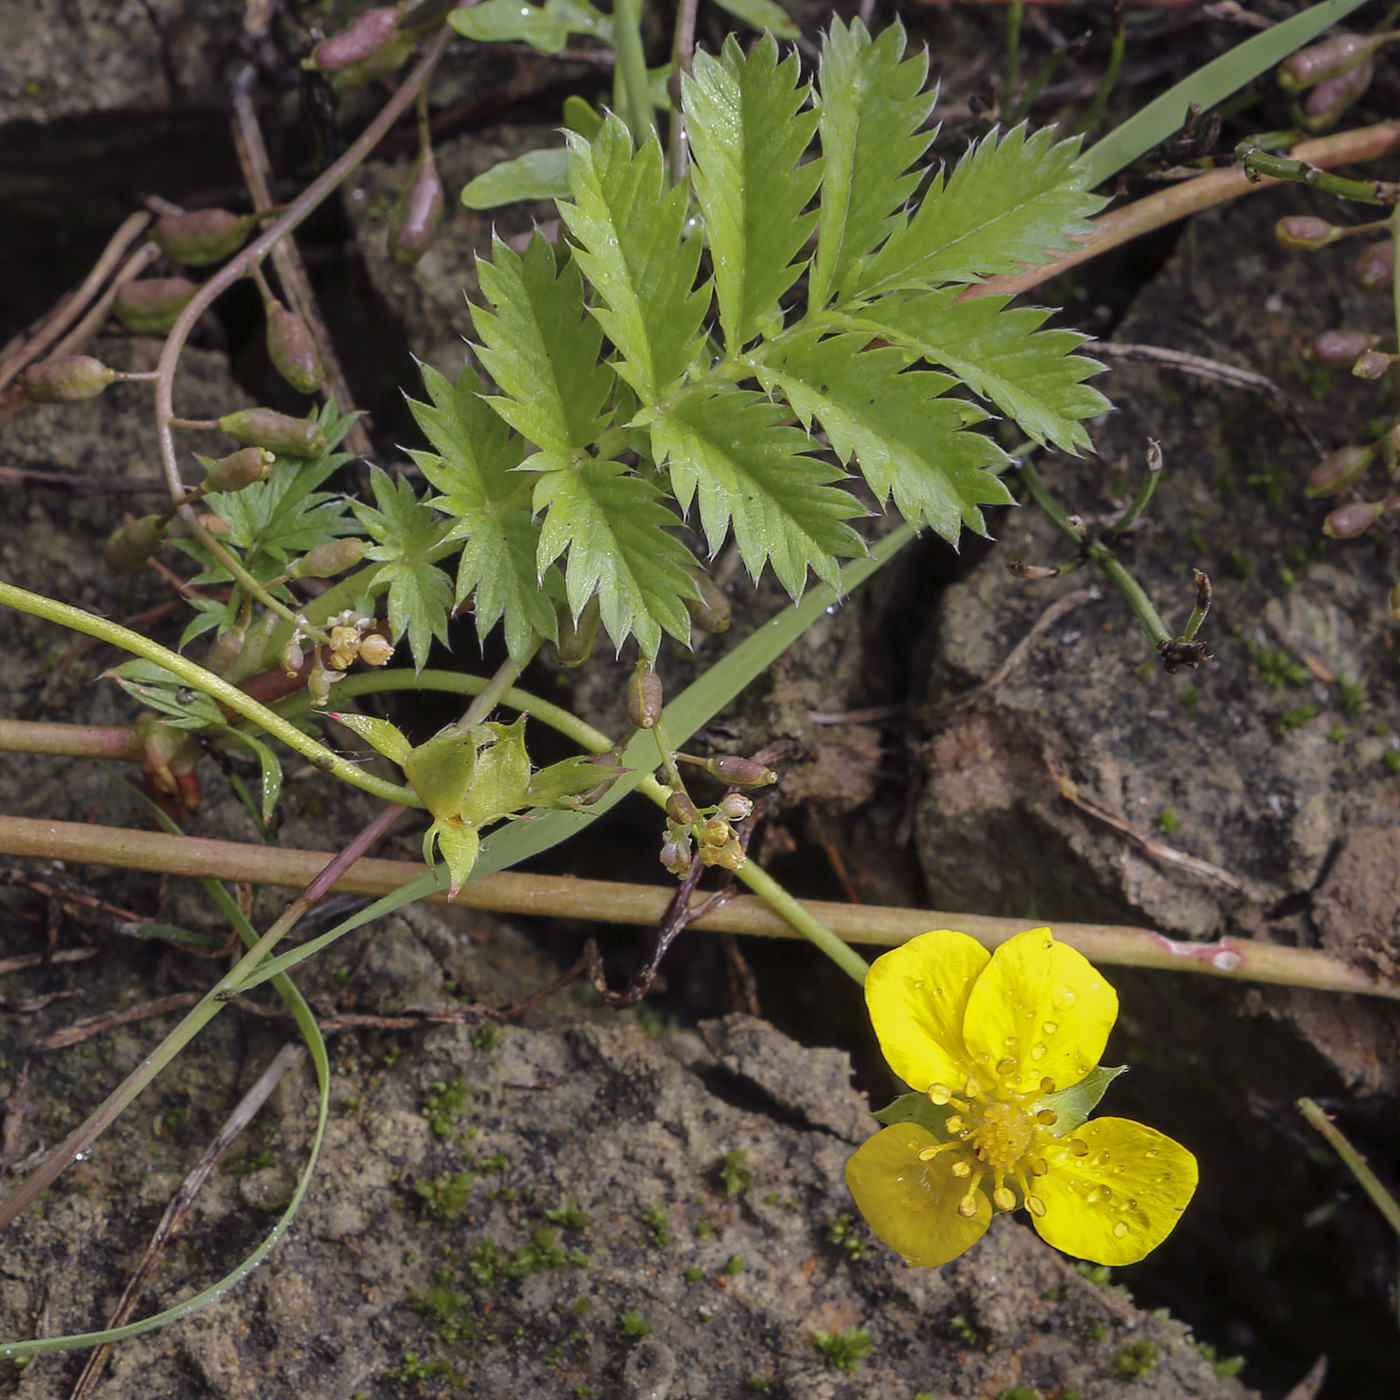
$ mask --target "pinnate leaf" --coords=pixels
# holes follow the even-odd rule
[[[608,422],[601,410],[612,386],[612,371],[597,363],[602,339],[599,324],[585,313],[582,276],[571,258],[557,274],[554,251],[537,231],[521,257],[499,239],[493,240],[493,262],[478,261],[480,285],[495,314],[473,307],[473,322],[483,343],[478,356],[505,396],[489,400],[493,408],[508,423],[541,448],[546,460],[531,458],[530,466],[565,466],[571,453],[595,441]]]
[[[562,148],[549,148],[529,151],[518,157],[499,162],[466,184],[461,191],[461,202],[467,209],[486,210],[521,201],[566,197],[568,193],[567,168],[568,152]]]
[[[913,194],[921,177],[912,168],[921,160],[935,133],[922,130],[937,99],[936,91],[924,91],[929,61],[923,52],[904,60],[905,33],[898,23],[886,29],[873,41],[859,18],[848,27],[836,18],[822,49],[820,131],[824,161],[817,250],[811,273],[809,305],[820,308],[863,256],[873,251],[893,229],[898,211]]]
[[[560,203],[559,213],[579,246],[574,256],[604,304],[593,312],[622,357],[618,371],[646,405],[654,404],[680,380],[699,348],[701,323],[710,303],[709,287],[697,291],[694,286],[701,248],[699,238],[681,239],[686,212],[686,193],[682,187],[667,188],[661,147],[653,136],[636,151],[624,123],[610,114],[593,142],[570,131],[569,181],[574,200]]]
[[[816,221],[816,213],[804,214],[821,178],[820,160],[797,165],[816,130],[817,114],[804,110],[810,89],[798,85],[800,69],[796,53],[779,63],[776,41],[767,34],[746,57],[732,35],[718,60],[702,52],[695,55],[693,72],[682,81],[687,134],[696,168],[693,188],[705,219],[726,346],[731,355],[757,336],[762,319],[799,277],[805,263],[799,255]]]
[[[1074,353],[1087,337],[1065,329],[1039,330],[1049,311],[1033,307],[1007,308],[1007,296],[987,296],[958,301],[952,288],[913,297],[891,297],[862,313],[860,324],[948,368],[979,395],[992,401],[1034,440],[1070,452],[1090,448],[1090,440],[1080,420],[1097,416],[1111,407],[1103,395],[1083,381],[1103,369],[1099,363]]]
[[[818,341],[815,331],[787,338],[766,357],[758,373],[765,387],[782,393],[808,427],[815,416],[825,430],[838,457],[849,463],[853,457],[880,502],[892,497],[903,518],[916,525],[926,521],[943,537],[956,542],[963,526],[984,533],[980,504],[1007,504],[1012,497],[993,471],[1007,461],[1005,454],[981,433],[966,430],[987,415],[963,399],[942,397],[956,381],[942,374],[905,368],[911,356],[899,348],[864,349],[868,336],[849,334]]]
[[[1042,128],[1029,136],[1023,124],[1004,135],[994,131],[971,147],[946,180],[936,175],[913,217],[899,223],[882,248],[850,273],[842,286],[842,299],[867,298],[885,292],[949,283],[971,283],[1047,261],[1073,246],[1073,238],[1092,231],[1088,220],[1106,201],[1086,191],[1087,174],[1075,164],[1079,138],[1056,142],[1053,128]]]
[[[539,543],[538,563],[542,569],[567,551],[565,576],[568,604],[576,618],[593,593],[598,594],[602,624],[618,647],[633,633],[647,657],[655,657],[663,630],[685,643],[689,638],[689,618],[681,599],[697,593],[686,567],[694,557],[665,530],[678,521],[659,501],[657,489],[614,461],[593,461],[571,471],[542,473],[535,486],[535,510],[547,512]]]
[[[675,496],[686,511],[698,494],[701,519],[711,552],[720,548],[731,523],[743,561],[755,579],[769,560],[780,582],[794,598],[804,590],[808,568],[834,587],[839,579],[837,556],[853,557],[865,553],[865,545],[845,519],[861,513],[851,494],[829,485],[843,474],[804,451],[810,442],[807,434],[783,423],[785,410],[762,395],[741,389],[717,393],[688,395],[657,420],[652,431],[658,459],[666,459]]]

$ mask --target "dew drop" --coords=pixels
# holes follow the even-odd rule
[[[826,615],[833,616],[837,613],[837,609],[835,605],[828,605],[825,610]]]
[[[1047,1036],[1052,1036],[1056,1034],[1059,1028],[1058,1023],[1052,1021],[1048,1021],[1043,1024],[1043,1033]]]
[[[1038,1061],[1043,1060],[1048,1052],[1047,1048],[1044,1044],[1038,1043],[1031,1048],[1031,1055],[1034,1060]]]
[[[1066,985],[1060,985],[1053,991],[1051,1001],[1056,1010],[1066,1010],[1074,1006],[1077,1001],[1077,994],[1074,989]]]
[[[1147,1157],[1154,1158],[1159,1155],[1158,1149],[1148,1149],[1145,1154]]]
[[[1043,949],[1047,950],[1052,949],[1054,945],[1054,941],[1052,937],[1047,937],[1042,944]]]
[[[923,980],[920,979],[913,982],[913,986],[915,989],[919,989],[923,988],[925,984]]]
[[[1119,1163],[1113,1167],[1114,1174],[1122,1174],[1126,1169],[1125,1164]]]
[[[1122,1238],[1128,1233],[1128,1226],[1121,1221],[1113,1227],[1113,1233],[1116,1238]]]
[[[1094,1164],[1097,1166],[1104,1166],[1108,1164],[1110,1160],[1110,1153],[1106,1150],[1102,1150],[1094,1157]]]
[[[1011,1047],[1017,1045],[1017,1038],[1014,1036],[1007,1036],[1004,1043],[1007,1047]]]

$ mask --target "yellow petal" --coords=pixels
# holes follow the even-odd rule
[[[885,1058],[895,1073],[917,1092],[925,1092],[932,1083],[943,1083],[960,1094],[970,1068],[961,1034],[969,993],[991,956],[979,943],[965,934],[946,930],[923,934],[879,957],[870,968],[864,984],[868,1009]]]
[[[1119,1007],[1116,992],[1078,951],[1054,940],[1048,928],[1020,933],[998,947],[971,992],[963,1025],[963,1038],[977,1068],[989,1082],[995,1077],[1012,1094],[1036,1093],[1047,1076],[1060,1090],[1078,1082],[1100,1061]],[[995,1065],[1013,1060],[1016,1068],[1003,1080],[996,1074]]]
[[[976,1192],[977,1212],[969,1218],[958,1214],[959,1203],[968,1193],[969,1179],[952,1176],[950,1167],[963,1154],[950,1151],[925,1162],[918,1158],[919,1149],[934,1145],[937,1140],[925,1129],[910,1122],[887,1127],[865,1142],[847,1163],[846,1179],[857,1205],[877,1236],[913,1266],[935,1267],[960,1256],[986,1232],[991,1218],[991,1203],[982,1191]]]
[[[1195,1191],[1198,1175],[1196,1159],[1186,1148],[1154,1129],[1126,1119],[1102,1118],[1088,1121],[1044,1154],[1050,1171],[1033,1182],[1034,1192],[1045,1203],[1045,1214],[1032,1220],[1042,1239],[1071,1256],[1115,1267],[1142,1259],[1171,1232]],[[1089,1147],[1086,1155],[1075,1155],[1072,1145],[1077,1138]]]

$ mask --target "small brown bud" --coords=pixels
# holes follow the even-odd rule
[[[398,34],[399,6],[372,7],[361,13],[342,31],[320,42],[302,64],[306,68],[329,74],[369,58]]]
[[[556,658],[561,666],[572,667],[583,665],[591,654],[598,629],[600,616],[600,605],[596,594],[587,601],[577,620],[571,617],[566,607],[559,605],[559,635],[555,646]]]
[[[391,254],[400,264],[414,264],[423,256],[431,245],[441,221],[445,206],[443,186],[431,148],[421,151],[410,179],[401,196],[395,211],[388,242]]]
[[[313,420],[296,418],[263,408],[252,408],[228,414],[218,420],[219,427],[236,440],[246,445],[264,447],[278,454],[310,459],[317,457],[326,451],[328,444],[322,427]]]
[[[692,827],[699,823],[699,814],[688,794],[681,791],[673,791],[667,802],[666,813],[671,820],[684,827]]]
[[[353,537],[345,537],[326,542],[313,548],[291,568],[292,577],[305,578],[324,578],[333,576],[357,565],[363,556],[366,547],[364,541]]]
[[[32,401],[46,403],[72,403],[93,399],[118,377],[118,373],[89,355],[70,355],[41,361],[26,368],[20,378],[21,386]]]
[[[238,251],[257,222],[255,215],[236,215],[224,209],[206,209],[164,216],[155,223],[151,237],[165,255],[175,262],[188,266],[199,266],[222,261]]]
[[[1059,570],[1053,567],[1032,565],[1018,560],[1013,560],[1006,565],[1007,570],[1015,577],[1033,581],[1042,581],[1059,576]]]
[[[1328,454],[1309,473],[1305,483],[1305,493],[1310,499],[1333,495],[1352,486],[1364,476],[1376,452],[1375,446],[1347,446]]]
[[[116,293],[112,309],[117,320],[128,330],[136,334],[163,335],[170,330],[198,289],[195,283],[183,277],[137,279],[126,283]]]
[[[1329,514],[1323,524],[1323,533],[1333,539],[1347,539],[1356,537],[1368,530],[1386,511],[1385,502],[1360,502],[1338,507]]]
[[[715,582],[703,568],[693,566],[686,568],[699,589],[699,598],[682,598],[693,625],[699,630],[709,633],[722,633],[729,628],[732,618],[732,604],[727,594]]]
[[[116,529],[108,538],[103,547],[103,557],[111,572],[123,575],[138,572],[162,545],[168,526],[158,515],[152,514],[131,520]]]
[[[1364,291],[1379,291],[1391,285],[1394,273],[1394,247],[1392,239],[1386,238],[1367,245],[1352,264],[1349,275],[1353,285]]]
[[[705,765],[710,774],[728,785],[740,787],[754,787],[770,785],[777,781],[777,774],[760,763],[745,757],[722,755],[711,758]]]
[[[371,666],[379,667],[387,664],[394,654],[394,647],[387,638],[377,632],[372,632],[364,638],[360,644],[359,653],[361,660]]]
[[[1318,83],[1308,94],[1304,103],[1301,124],[1305,130],[1314,133],[1325,131],[1337,123],[1349,108],[1364,96],[1371,83],[1374,73],[1373,61],[1369,57],[1350,72]]]
[[[638,729],[651,729],[661,720],[663,709],[663,689],[660,677],[644,661],[639,661],[628,681],[627,688],[627,708],[630,722]]]
[[[291,641],[282,649],[279,659],[284,672],[290,677],[297,677],[305,663],[305,651],[298,642]]]
[[[1342,33],[1301,49],[1282,62],[1277,71],[1278,84],[1288,93],[1295,93],[1313,85],[1343,76],[1370,58],[1385,40],[1378,42],[1376,37]]]
[[[1318,249],[1337,240],[1342,230],[1325,220],[1314,216],[1290,215],[1279,219],[1275,225],[1275,238],[1281,246],[1309,251]]]
[[[315,393],[324,384],[324,369],[314,338],[303,320],[281,303],[274,301],[267,310],[266,343],[269,357],[282,378],[301,394]]]
[[[1382,351],[1374,349],[1363,354],[1352,367],[1353,376],[1365,380],[1375,380],[1380,378],[1386,373],[1392,360],[1391,356]]]
[[[203,485],[208,492],[232,492],[241,490],[266,478],[276,460],[274,454],[262,448],[247,447],[215,462],[208,470]]]
[[[1309,346],[1309,352],[1315,362],[1327,368],[1350,368],[1358,358],[1377,343],[1378,337],[1362,332],[1337,329],[1325,331],[1314,337]]]
[[[718,809],[719,813],[731,821],[741,821],[747,819],[752,813],[754,804],[751,799],[737,793],[731,793],[722,800]]]

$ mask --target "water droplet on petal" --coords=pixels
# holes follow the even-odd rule
[[[1113,1227],[1113,1233],[1116,1238],[1122,1238],[1128,1233],[1128,1226],[1121,1221]]]
[[[1043,1024],[1043,1033],[1047,1036],[1052,1036],[1057,1033],[1059,1028],[1058,1023],[1052,1021],[1048,1021]]]
[[[1031,1048],[1031,1055],[1034,1060],[1039,1061],[1045,1058],[1046,1054],[1048,1053],[1047,1048],[1044,1044],[1038,1043]]]
[[[1108,1164],[1110,1160],[1110,1153],[1106,1150],[1102,1150],[1094,1157],[1094,1164],[1097,1166],[1104,1166]]]

